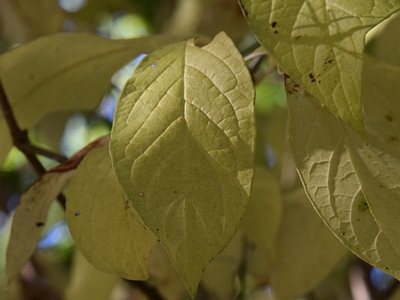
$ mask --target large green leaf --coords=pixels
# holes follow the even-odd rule
[[[148,53],[166,44],[177,41],[177,38],[152,36],[126,40],[112,40],[85,33],[76,33],[72,34],[60,34],[44,37],[27,44],[18,47],[0,56],[0,77],[17,121],[22,129],[29,129],[41,120],[43,116],[51,112],[65,110],[92,109],[96,107],[109,87],[111,76],[126,63],[142,53]],[[0,110],[0,167],[12,145],[12,140],[2,113]]]
[[[115,179],[107,145],[89,152],[79,166],[67,192],[67,205],[66,216],[71,235],[80,251],[91,264],[104,272],[116,274],[122,277],[134,280],[145,280],[148,276],[148,256],[156,241],[155,237],[147,230],[137,216],[130,203],[125,197]]]
[[[197,47],[192,40],[163,48],[147,56],[137,68],[123,91],[116,109],[110,149],[117,180],[145,224],[158,238],[168,252],[174,265],[182,277],[191,295],[194,296],[203,270],[216,255],[223,250],[233,236],[247,207],[253,174],[255,129],[254,110],[254,90],[251,78],[239,53],[230,39],[221,32],[211,43],[201,48]]]
[[[240,0],[251,27],[258,40],[279,63],[282,69],[308,92],[325,104],[336,114],[345,120],[355,131],[364,135],[361,106],[361,87],[362,55],[364,48],[364,38],[367,31],[375,25],[393,13],[400,9],[400,2],[393,0],[389,1],[377,0],[318,0],[314,1],[306,0]]]
[[[303,91],[291,80],[287,80],[288,104],[290,116],[290,140],[292,152],[307,192],[317,211],[338,238],[356,254],[373,265],[400,279],[400,234],[398,217],[400,213],[400,149],[398,143],[400,135],[400,108],[399,97],[400,69],[391,67],[366,59],[364,74],[364,94],[363,103],[365,124],[368,140],[368,144],[357,135],[341,120],[334,115],[324,106],[319,105],[314,98]]]

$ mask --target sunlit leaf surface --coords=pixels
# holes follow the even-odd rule
[[[393,0],[389,1],[377,0],[318,0],[314,1],[306,0],[240,0],[244,12],[255,35],[265,49],[277,60],[281,67],[292,79],[343,119],[358,133],[364,134],[361,105],[361,87],[362,55],[364,48],[364,38],[367,31],[384,19],[400,9],[400,2]]]
[[[148,53],[166,44],[177,41],[177,38],[161,37],[145,37],[128,40],[112,40],[85,33],[78,33],[74,34],[60,34],[44,37],[27,44],[18,47],[0,56],[0,75],[5,91],[18,123],[22,129],[29,129],[41,120],[46,114],[56,111],[62,111],[92,109],[96,107],[109,87],[111,76],[126,63],[142,53]],[[4,161],[5,157],[11,148],[12,142],[7,125],[0,110],[0,166]]]
[[[148,278],[148,256],[156,241],[155,237],[147,230],[137,216],[130,203],[125,197],[115,179],[108,150],[108,145],[89,151],[79,166],[67,192],[67,220],[71,235],[80,251],[91,264],[104,272],[117,274],[122,277],[134,280],[143,280]]]
[[[371,264],[400,279],[400,233],[399,229],[400,199],[400,149],[399,145],[400,129],[400,92],[398,88],[400,81],[400,69],[377,63],[369,59],[365,59],[363,108],[368,144],[355,134],[346,124],[335,116],[324,106],[319,105],[314,98],[302,90],[293,81],[287,80],[288,104],[290,116],[290,141],[294,158],[308,194],[318,212],[338,238],[356,254]]]
[[[146,225],[158,238],[168,252],[174,265],[183,278],[190,294],[194,296],[204,268],[227,245],[234,234],[247,207],[253,174],[255,129],[254,112],[254,89],[251,79],[240,54],[226,34],[221,33],[209,44],[201,48],[195,46],[193,40],[162,48],[144,58],[125,87],[117,106],[110,147],[117,179],[123,190]]]
[[[22,269],[34,251],[46,221],[48,211],[51,204],[56,198],[66,183],[70,180],[74,173],[74,169],[66,172],[48,172],[42,176],[25,191],[15,212],[13,219],[10,238],[7,250],[6,263],[6,273],[8,280],[12,280]]]

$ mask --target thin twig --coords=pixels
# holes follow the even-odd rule
[[[8,125],[13,141],[14,145],[22,152],[38,174],[43,175],[46,171],[46,170],[35,154],[39,148],[32,145],[31,144],[28,137],[28,132],[25,130],[21,130],[18,125],[4,90],[4,89],[2,84],[0,80],[0,105],[5,119]],[[61,205],[65,208],[65,197],[60,194],[57,198]],[[44,154],[46,152],[40,151]]]
[[[237,300],[244,300],[246,297],[246,278],[248,266],[248,260],[250,245],[247,235],[243,234],[242,237],[242,244],[241,259],[238,271],[238,275],[240,284],[240,291],[238,295],[237,296]]]

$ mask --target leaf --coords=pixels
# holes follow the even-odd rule
[[[240,0],[245,14],[255,35],[263,47],[276,59],[280,66],[292,79],[320,101],[325,104],[353,128],[358,133],[365,136],[362,119],[361,88],[362,56],[364,48],[364,39],[366,32],[381,21],[400,9],[399,1],[359,0],[355,1],[341,0],[321,0],[315,1],[295,0]]]
[[[46,173],[38,179],[25,191],[15,212],[12,225],[11,233],[7,250],[6,261],[6,274],[9,281],[15,278],[19,273],[35,250],[38,241],[46,221],[48,211],[50,206],[64,186],[71,178],[74,173],[73,169],[68,171],[50,171]]]
[[[75,251],[73,261],[71,280],[65,292],[65,300],[86,300],[88,299],[105,300],[109,299],[109,295],[113,287],[117,284],[119,277],[115,275],[107,274],[98,270],[91,265],[79,251]]]
[[[214,257],[224,249],[234,235],[247,206],[253,174],[255,129],[254,110],[254,90],[250,76],[239,53],[225,33],[219,33],[211,43],[202,48],[195,47],[193,40],[165,47],[144,58],[125,87],[117,105],[111,139],[110,150],[117,179],[124,192],[145,224],[158,238],[167,251],[174,265],[182,277],[192,297],[196,294],[197,285],[204,269]]]
[[[256,165],[255,174],[252,191],[248,208],[240,226],[247,234],[252,241],[265,250],[270,258],[275,258],[276,252],[275,246],[282,215],[283,209],[279,182],[275,177],[267,168]]]
[[[151,36],[128,40],[112,40],[85,33],[60,34],[44,37],[27,44],[18,47],[0,56],[0,77],[17,122],[22,129],[30,129],[42,119],[48,112],[91,109],[96,108],[109,86],[111,76],[125,64],[143,52],[148,53],[161,46],[179,40],[175,38],[159,36]],[[4,160],[12,145],[12,140],[2,112],[0,112],[0,139],[2,146],[0,150],[0,167]]]
[[[7,281],[7,276],[5,271],[6,267],[6,262],[7,260],[6,255],[7,247],[9,243],[10,236],[11,230],[12,219],[11,215],[6,217],[5,218],[4,223],[2,226],[2,230],[0,234],[0,292],[6,286],[8,279]]]
[[[242,258],[247,258],[247,255],[243,255],[243,250],[247,251],[249,247],[243,247],[245,242],[245,246],[247,246],[247,239],[243,231],[239,230],[225,249],[209,264],[204,273],[202,278],[202,282],[211,296],[211,299],[224,300],[228,300],[235,299],[235,295],[237,295],[239,291],[238,271],[242,262]]]
[[[89,152],[80,164],[67,192],[67,208],[66,213],[68,226],[72,237],[80,251],[91,264],[103,272],[116,274],[124,278],[135,280],[145,280],[148,276],[148,256],[156,241],[154,237],[144,226],[137,216],[134,210],[123,194],[115,179],[108,150],[108,144]]]
[[[14,43],[22,43],[41,36],[62,32],[67,16],[66,12],[61,9],[57,0],[47,0],[27,1],[21,0],[9,1],[0,1],[0,18],[2,21],[2,36],[6,36],[6,39]]]
[[[165,249],[161,245],[160,243],[156,243],[151,253],[149,258],[150,268],[150,281],[165,300],[181,300],[186,294],[187,296],[186,288],[180,276],[175,269]]]
[[[369,263],[400,279],[400,236],[398,232],[398,224],[400,187],[400,151],[398,146],[400,122],[400,106],[398,101],[400,94],[398,87],[400,80],[400,69],[379,64],[366,57],[363,88],[364,117],[368,140],[368,144],[353,132],[344,122],[337,118],[325,107],[318,105],[313,97],[305,93],[292,82],[287,81],[288,103],[290,118],[290,141],[295,161],[308,195],[320,215],[335,234],[350,250]]]
[[[292,299],[305,294],[313,289],[328,275],[344,256],[347,250],[332,234],[315,212],[302,188],[284,197],[284,212],[276,246],[276,259],[272,261],[269,272],[270,286],[275,299]]]

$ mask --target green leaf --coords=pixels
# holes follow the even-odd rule
[[[362,119],[361,88],[362,56],[364,48],[364,38],[367,31],[393,13],[400,9],[400,2],[396,1],[366,0],[320,0],[316,1],[294,0],[240,0],[245,14],[255,35],[263,47],[276,59],[280,66],[295,82],[299,84],[308,92],[326,105],[346,122],[358,133],[365,136]]]
[[[110,78],[114,73],[128,62],[140,54],[150,52],[166,44],[177,41],[177,38],[151,36],[128,40],[112,40],[85,33],[50,35],[18,47],[0,56],[0,75],[5,91],[18,123],[22,129],[30,129],[42,119],[48,112],[93,109],[99,104],[110,83]],[[12,139],[2,113],[0,110],[0,166],[3,164],[4,160],[12,145]]]
[[[9,281],[19,274],[22,269],[33,253],[35,249],[46,221],[48,211],[53,201],[57,196],[65,185],[71,178],[74,174],[74,170],[66,171],[51,171],[46,173],[37,180],[25,191],[15,212],[13,219],[11,233],[7,250],[6,263],[6,274]]]
[[[144,226],[137,216],[130,203],[125,197],[115,179],[108,150],[108,145],[93,150],[88,153],[80,164],[67,192],[67,206],[66,215],[70,233],[78,248],[89,262],[94,266],[104,272],[116,274],[122,277],[134,280],[144,280],[148,278],[148,256],[156,241],[154,237]]]
[[[318,105],[314,98],[301,90],[294,82],[287,81],[288,103],[290,118],[290,142],[295,161],[306,190],[317,211],[338,238],[357,255],[371,264],[400,279],[400,234],[398,228],[400,189],[400,151],[398,144],[400,133],[400,105],[398,100],[400,96],[398,85],[400,81],[400,69],[377,63],[366,58],[363,87],[364,117],[368,140],[368,145],[341,120],[335,117],[326,107]]]
[[[255,128],[254,109],[254,90],[251,78],[240,54],[226,34],[220,32],[211,43],[201,48],[195,46],[193,40],[163,48],[147,56],[137,68],[125,87],[116,109],[110,149],[117,180],[145,224],[158,238],[168,252],[174,265],[182,277],[190,294],[194,296],[203,271],[212,259],[224,249],[234,235],[247,206],[253,177]]]

